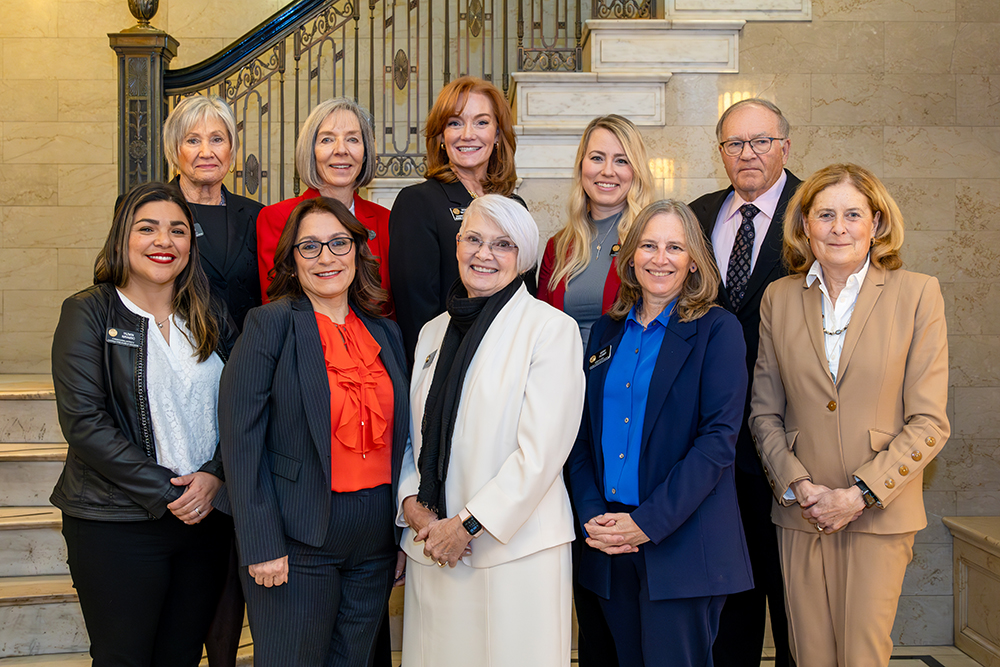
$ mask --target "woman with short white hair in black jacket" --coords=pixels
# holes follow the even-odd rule
[[[94,667],[112,665],[181,667],[199,665],[205,634],[212,619],[225,574],[231,535],[211,504],[222,483],[222,466],[218,451],[217,401],[219,378],[235,335],[221,302],[210,302],[208,281],[200,266],[190,210],[178,189],[158,182],[137,186],[118,207],[107,239],[96,260],[94,285],[65,300],[53,341],[52,368],[60,424],[69,446],[65,467],[50,499],[62,511],[69,566],[91,640]]]

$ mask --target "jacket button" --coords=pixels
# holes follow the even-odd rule
[[[889,478],[885,480],[884,484],[886,488],[890,489],[894,488],[895,484],[893,478]]]
[[[898,470],[898,471],[901,476],[906,476],[909,472],[909,468],[905,465],[901,465]]]
[[[624,421],[626,424],[629,423],[629,419],[627,416],[624,420]]]
[[[832,412],[836,410],[837,405],[836,401],[831,400],[827,405],[828,410]]]
[[[922,455],[920,451],[916,451],[912,452],[911,457],[914,461],[919,461],[922,459]]]
[[[936,439],[932,436],[930,436],[926,438],[925,443],[930,447],[934,447],[936,443]]]
[[[775,488],[775,483],[772,479],[770,482],[770,485],[772,489]]]
[[[619,457],[620,459],[624,459],[625,458],[625,454],[623,453],[621,453]]]

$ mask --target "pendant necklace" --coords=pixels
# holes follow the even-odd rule
[[[617,228],[617,223],[620,218],[620,215],[615,217],[605,234],[601,240],[596,247],[595,259],[600,256],[601,250],[611,231]]]
[[[172,313],[170,314],[169,314],[161,321],[156,322],[157,325],[159,329],[162,329],[164,324],[168,321]]]

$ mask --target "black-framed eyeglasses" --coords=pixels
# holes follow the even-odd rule
[[[484,241],[479,235],[468,233],[457,237],[458,242],[467,244],[473,252],[478,252],[484,244],[489,248],[492,254],[497,255],[502,255],[511,253],[519,249],[512,241],[505,239],[489,242]]]
[[[354,240],[350,237],[336,237],[324,243],[313,240],[306,240],[294,245],[302,258],[307,259],[313,259],[319,257],[324,246],[328,248],[333,255],[338,256],[343,256],[349,254],[353,246]]]
[[[732,157],[738,156],[743,153],[744,145],[748,143],[755,154],[760,155],[766,154],[771,150],[773,141],[782,141],[786,138],[778,137],[756,137],[748,141],[736,140],[723,141],[719,144],[722,148],[725,154]]]

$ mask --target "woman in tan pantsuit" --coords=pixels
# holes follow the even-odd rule
[[[800,667],[887,665],[893,648],[890,633],[915,533],[927,525],[922,498],[923,467],[941,450],[951,430],[946,416],[948,360],[943,300],[936,278],[901,270],[902,218],[898,207],[875,176],[857,165],[841,164],[822,169],[803,183],[790,203],[784,222],[785,259],[794,274],[770,285],[761,306],[761,340],[755,373],[750,426],[776,499],[771,516],[778,529],[793,656]]]

